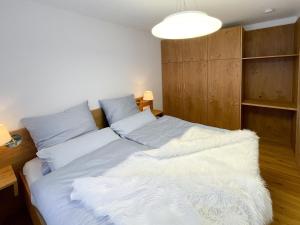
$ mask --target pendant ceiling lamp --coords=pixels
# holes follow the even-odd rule
[[[156,37],[163,39],[182,39],[193,38],[207,35],[215,32],[219,30],[222,26],[222,22],[218,19],[210,16],[203,12],[199,11],[188,11],[184,10],[177,13],[172,14],[167,17],[161,22],[152,28],[152,34]],[[185,8],[185,1],[183,4]]]

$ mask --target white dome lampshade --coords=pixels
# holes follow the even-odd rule
[[[152,101],[154,99],[153,92],[151,91],[145,91],[143,96],[143,100],[148,101]]]
[[[161,22],[152,28],[152,34],[157,37],[163,39],[182,39],[193,38],[207,35],[213,33],[217,31],[222,27],[222,23],[219,19],[209,16],[205,13],[200,11],[183,11],[171,15],[167,17]]]

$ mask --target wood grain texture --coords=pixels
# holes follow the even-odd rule
[[[240,129],[241,126],[240,121],[240,108],[241,101],[240,97],[241,75],[241,65],[242,67],[241,59],[234,59],[232,60],[213,60],[209,61],[208,68],[208,124],[212,126],[229,129]]]
[[[203,124],[207,124],[207,61],[204,60],[196,62],[184,62],[183,65],[183,102],[181,107],[183,108],[183,119],[193,122],[195,122]]]
[[[299,53],[300,51],[300,18],[299,18],[296,23],[295,26],[295,38],[296,46],[295,44],[296,48],[296,52]]]
[[[30,136],[30,135],[26,129],[21,129],[13,132],[11,133],[16,133],[22,136],[23,141],[22,142],[18,147],[12,149],[4,147],[0,147],[0,168],[7,166],[12,165],[15,171],[20,170],[21,170],[25,162],[26,162],[35,157],[36,151],[37,151],[35,146]]]
[[[46,223],[43,218],[40,214],[36,207],[32,205],[31,200],[31,193],[27,182],[22,172],[20,172],[20,180],[21,186],[23,190],[23,193],[27,209],[32,221],[33,225],[46,225]]]
[[[295,70],[296,78],[295,82],[296,86],[296,94],[295,101],[296,101],[298,105],[298,109],[297,114],[295,128],[295,155],[296,161],[300,167],[300,58],[299,56]],[[296,44],[296,49],[299,54],[300,54],[300,20],[299,18],[296,24],[296,30],[295,34]]]
[[[276,55],[262,56],[248,57],[244,57],[243,60],[250,60],[265,59],[280,58],[294,57],[298,57],[300,55],[298,54],[289,54],[287,55]]]
[[[257,100],[262,100],[278,102],[285,102],[289,103],[293,102],[294,84],[294,75],[295,63],[298,57],[294,58],[283,58],[261,59],[255,60],[243,61],[243,91],[244,99]]]
[[[279,26],[269,28],[247,31],[245,33],[243,49],[244,47],[244,57],[266,56],[294,54],[295,52],[295,27],[293,23],[289,25]]]
[[[242,58],[242,29],[239,25],[238,27],[225,28],[211,35],[209,35],[208,40],[208,59],[238,59]]]
[[[162,46],[162,53],[163,89],[163,94],[164,110],[165,114],[174,116],[185,119],[189,121],[207,124],[208,116],[208,90],[207,86],[208,82],[208,65],[210,60],[217,59],[232,59],[236,58],[241,60],[242,54],[241,42],[242,42],[242,27],[235,27],[233,28],[226,28],[206,37],[190,39],[179,41],[173,41],[167,40],[161,42]],[[239,84],[233,87],[239,90],[233,90],[235,96],[240,95],[233,99],[235,105],[232,110],[227,108],[220,111],[218,107],[228,106],[229,100],[224,103],[220,103],[225,97],[221,94],[215,95],[214,100],[219,99],[216,103],[215,112],[219,114],[214,117],[220,121],[213,121],[220,126],[234,129],[240,127],[240,122],[241,77],[241,62],[238,68],[228,67],[219,68],[218,73],[215,77],[219,76],[225,82],[220,82],[216,85],[221,85],[223,91],[232,89],[232,80],[226,81],[227,77],[226,73],[233,74],[239,73]],[[235,121],[239,120],[236,124],[228,125],[233,121],[221,122],[223,117],[223,120],[236,118]],[[218,92],[213,86],[211,90]],[[178,48],[172,50],[169,48]],[[216,65],[210,67],[212,68],[216,66]],[[232,69],[236,71],[230,71]]]
[[[181,40],[162,40],[161,43],[161,47],[162,63],[183,62],[182,61],[182,53],[183,41]]]
[[[192,62],[192,61],[196,61],[207,60],[207,38],[206,36],[204,37],[188,39],[183,40],[182,55],[182,57],[183,61]]]
[[[292,111],[297,111],[297,105],[294,103],[286,103],[270,101],[262,100],[243,100],[242,105],[258,107],[264,108],[279,109],[287,110]]]
[[[7,166],[0,169],[0,190],[1,190],[8,187],[13,185],[14,189],[14,195],[17,196],[18,194],[18,188],[17,179],[14,172],[13,168],[11,166]]]
[[[292,144],[293,128],[293,121],[295,114],[295,112],[276,109],[269,109],[253,107],[249,107],[245,106],[243,109],[243,128],[255,131],[258,135],[263,141],[289,147],[289,148],[293,148]]]
[[[179,118],[183,118],[183,106],[182,108],[183,100],[183,73],[182,75],[183,69],[183,64],[181,63],[165,63],[162,65],[163,75],[162,79],[163,83],[163,104],[164,114],[174,116]]]
[[[295,82],[297,86],[296,88],[297,92],[295,101],[297,102],[297,113],[296,117],[294,130],[295,134],[295,155],[296,161],[300,168],[300,59],[299,57],[298,62],[295,71],[296,76],[294,77],[298,78],[295,80]],[[300,23],[299,20],[298,23]],[[300,27],[299,28],[300,30]]]
[[[151,110],[152,114],[156,117],[162,117],[164,115],[163,111],[155,109]]]
[[[264,143],[260,145],[260,162],[261,176],[266,180],[267,187],[270,191],[273,204],[274,221],[273,221],[272,225],[300,225],[300,176],[299,169],[297,167],[292,149],[268,144]]]

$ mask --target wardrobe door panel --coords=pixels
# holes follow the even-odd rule
[[[183,118],[186,120],[203,124],[207,124],[207,61],[202,60],[198,62],[184,62],[183,65],[184,92],[183,97]]]
[[[182,103],[183,97],[183,89],[182,68],[182,63],[164,63],[166,64],[162,64],[163,76],[163,106],[164,114],[165,114],[180,118],[183,118],[183,107]]]
[[[240,27],[233,27],[231,28],[226,28],[219,31],[213,34],[208,37],[208,51],[209,59],[227,59],[242,58],[242,28]]]
[[[207,60],[207,37],[199,37],[201,38],[197,38],[187,39],[183,41],[182,53],[182,57],[183,61],[189,61],[187,62],[194,61]]]
[[[241,60],[213,60],[209,61],[208,70],[208,123],[209,125],[227,129],[240,129],[241,125],[240,114],[241,107],[240,106],[241,79]]]
[[[162,40],[161,43],[161,47],[162,63],[181,62],[182,62],[182,52],[183,40]]]

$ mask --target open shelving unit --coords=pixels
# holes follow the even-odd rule
[[[242,97],[241,101],[242,113],[242,124],[243,128],[253,130],[260,136],[261,141],[271,143],[278,144],[295,149],[297,144],[297,138],[299,127],[299,72],[299,23],[243,32],[243,55],[242,62],[243,66],[242,85]]]
[[[251,106],[263,108],[278,109],[286,110],[291,111],[297,111],[297,107],[296,103],[278,102],[271,101],[259,100],[244,100],[242,103],[242,105],[247,106]]]
[[[288,54],[284,55],[276,55],[262,56],[246,57],[241,58],[244,60],[250,60],[261,59],[265,59],[278,58],[282,58],[293,57],[297,57],[300,55],[298,54]]]

